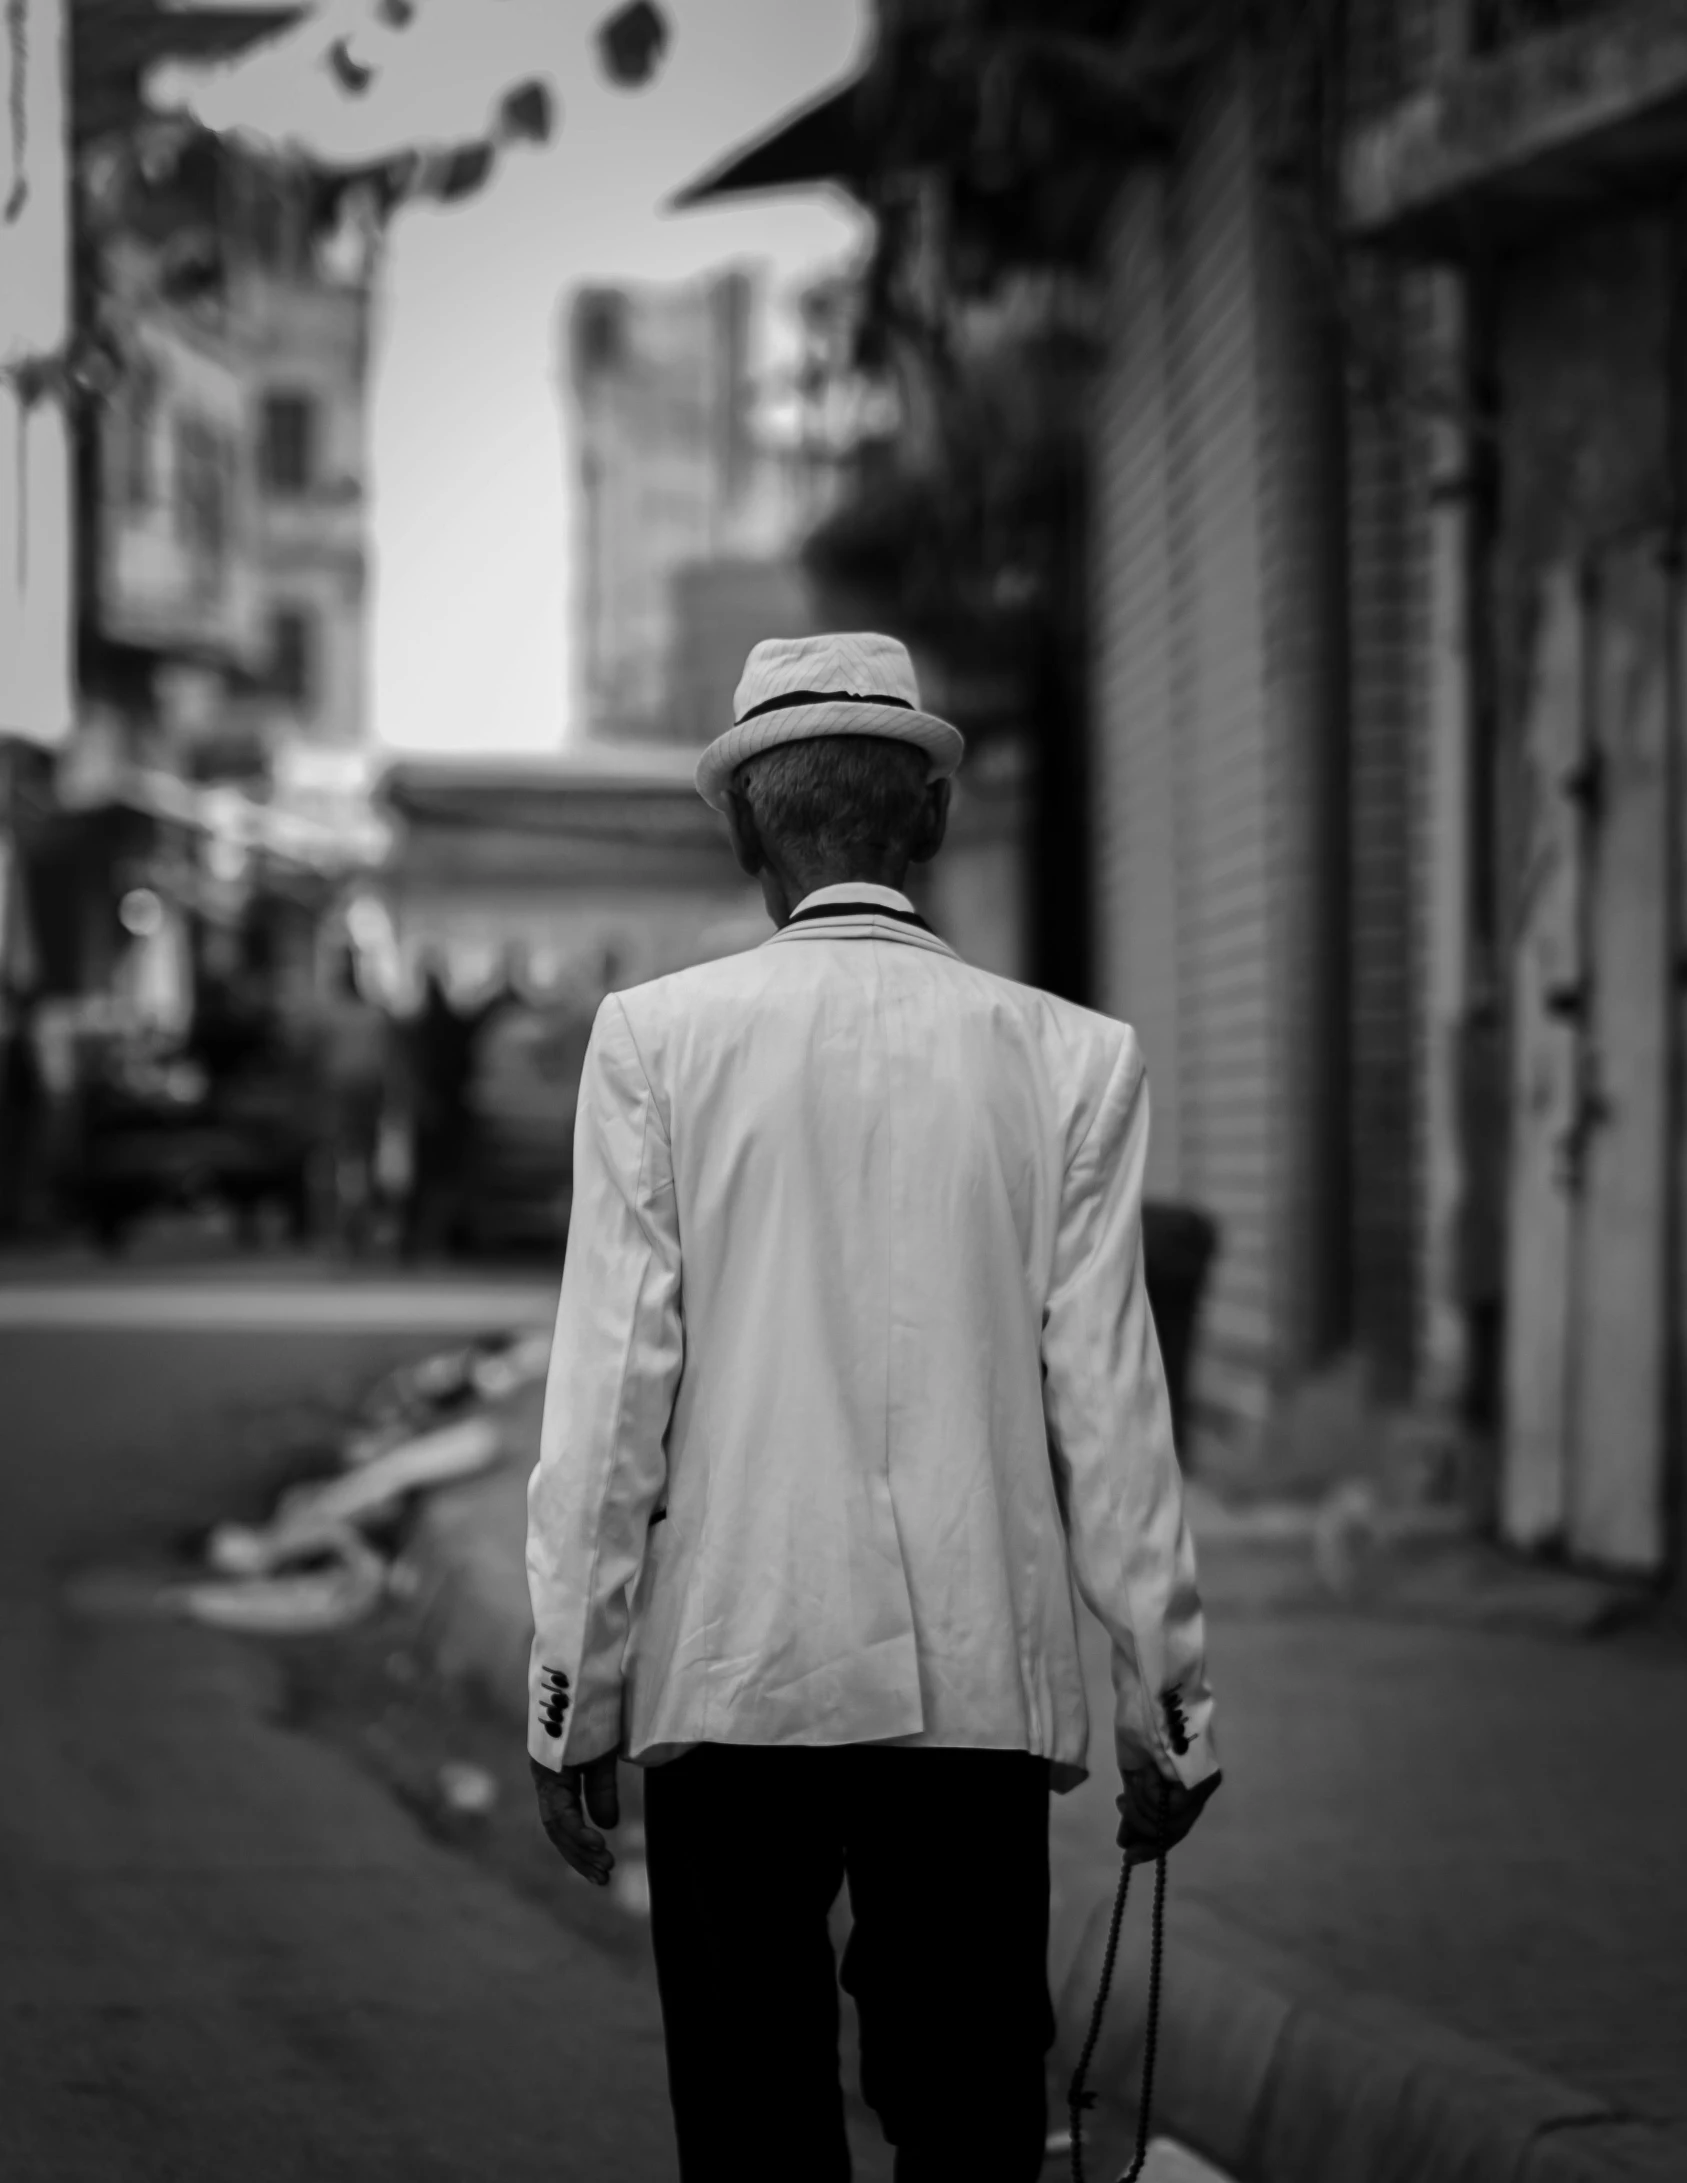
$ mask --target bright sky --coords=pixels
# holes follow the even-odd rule
[[[559,298],[581,281],[683,279],[727,261],[762,260],[775,283],[845,253],[864,232],[854,209],[821,192],[669,217],[659,209],[671,191],[849,69],[863,40],[863,0],[662,0],[675,34],[659,78],[641,91],[616,91],[600,74],[592,36],[613,0],[425,0],[402,35],[373,29],[374,0],[327,0],[304,38],[252,58],[197,98],[204,119],[294,137],[333,157],[476,134],[502,91],[528,75],[546,76],[561,103],[561,123],[549,147],[511,146],[484,193],[455,208],[407,207],[392,231],[374,389],[372,467],[375,580],[372,673],[375,735],[410,748],[513,751],[552,748],[568,733],[569,475],[556,375]],[[353,29],[358,55],[382,68],[368,95],[351,101],[332,87],[319,59],[332,30]]]

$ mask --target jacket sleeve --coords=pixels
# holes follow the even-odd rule
[[[630,1596],[642,1563],[648,1525],[666,1476],[665,1440],[683,1355],[678,1225],[667,1133],[619,997],[610,996],[598,1011],[585,1059],[576,1116],[572,1210],[537,1464],[529,1484],[527,1561],[535,1634],[529,1674],[529,1752],[547,1767],[587,1763],[622,1741],[623,1660],[630,1619]]]
[[[1126,1028],[1109,1081],[1066,1174],[1043,1337],[1045,1417],[1077,1586],[1112,1639],[1116,1751],[1122,1771],[1152,1766],[1192,1787],[1216,1772],[1202,1615],[1159,1348],[1146,1293],[1141,1242],[1141,1202],[1149,1126],[1149,1092],[1136,1035]]]

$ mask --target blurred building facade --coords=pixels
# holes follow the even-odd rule
[[[175,9],[155,0],[62,0],[29,26],[28,186],[5,241],[57,219],[43,247],[62,275],[6,284],[8,303],[54,319],[6,378],[27,399],[32,583],[32,714],[59,743],[33,878],[45,990],[96,1005],[136,946],[118,911],[137,888],[156,903],[159,951],[186,963],[190,927],[220,953],[254,900],[281,891],[277,917],[305,951],[322,901],[381,846],[368,801],[366,438],[371,315],[387,222],[414,198],[453,202],[486,186],[504,145],[548,136],[553,104],[543,84],[523,83],[502,98],[487,132],[465,141],[340,166],[201,124],[192,114],[193,70],[230,61],[307,23],[297,6]]]
[[[1138,5],[1051,28],[1089,40],[1081,85],[1045,64],[1072,124],[1019,139],[1061,146],[1015,183],[1016,248],[1043,186],[1064,188],[1068,239],[1098,181],[1102,214],[1077,240],[1101,319],[1088,461],[1090,997],[1141,1028],[1157,1099],[1150,1189],[1211,1211],[1224,1241],[1201,1328],[1196,1407],[1212,1428],[1270,1447],[1269,1425],[1332,1360],[1358,1353],[1376,1410],[1458,1416],[1497,1448],[1492,1517],[1509,1540],[1644,1577],[1682,1568],[1687,1331],[1682,1040],[1682,540],[1687,516],[1678,197],[1687,131],[1687,35],[1672,8],[1347,0],[1312,33],[1264,11],[1247,23]],[[709,190],[841,179],[914,236],[891,273],[943,289],[943,239],[1012,166],[999,131],[973,168],[977,114],[945,115],[917,66],[947,11],[883,2],[871,98],[852,83],[733,160]]]
[[[28,1168],[21,1193],[8,1187],[0,1226],[30,1215],[91,1047],[128,1035],[182,1037],[206,968],[245,928],[272,975],[305,947],[338,847],[257,792],[261,770],[233,715],[261,669],[249,535],[244,354],[227,275],[244,208],[232,163],[204,131],[147,112],[145,71],[174,55],[230,58],[298,20],[287,8],[177,15],[141,0],[69,0],[32,14],[10,46],[14,121],[6,242],[36,240],[7,272],[3,388],[23,414],[7,445],[24,453],[26,473],[5,498],[17,529],[5,596],[4,709],[50,763],[34,764],[7,826],[7,1160]]]
[[[1092,723],[1097,1005],[1138,1025],[1156,1094],[1149,1188],[1199,1205],[1218,1220],[1224,1241],[1203,1313],[1199,1382],[1206,1413],[1226,1431],[1256,1431],[1285,1392],[1358,1335],[1352,1220],[1377,1221],[1349,1185],[1372,1149],[1349,1145],[1354,1046],[1346,1010],[1363,986],[1348,916],[1346,697],[1339,538],[1344,382],[1326,304],[1297,244],[1290,213],[1263,187],[1275,77],[1267,55],[1240,41],[1222,44],[1196,73],[1174,147],[1124,162],[1100,249],[1105,317],[1094,426]]]
[[[75,1107],[90,1073],[192,1035],[202,1004],[284,1016],[315,1001],[340,891],[382,846],[367,794],[364,453],[369,310],[386,221],[416,196],[452,201],[484,186],[504,145],[549,134],[553,105],[543,84],[518,85],[473,140],[346,168],[203,125],[193,117],[196,75],[309,24],[296,6],[177,9],[157,0],[35,0],[8,15],[9,99],[0,241],[0,467],[8,536],[0,593],[0,1046],[7,1104],[0,1229],[17,1215],[11,1170],[30,1161],[13,1094],[37,1117]]]
[[[532,991],[628,985],[765,938],[768,924],[758,888],[738,870],[720,823],[695,794],[690,753],[671,747],[570,753],[537,763],[398,760],[385,767],[376,793],[395,830],[379,884],[398,950],[401,979],[410,984],[423,957],[436,960],[465,993],[486,988],[514,949]]]
[[[1420,1325],[1425,1362],[1458,1348],[1479,1365],[1504,1436],[1498,1515],[1508,1538],[1638,1574],[1682,1573],[1687,1452],[1687,1208],[1681,1195],[1687,1110],[1682,1004],[1684,826],[1683,568],[1687,523],[1687,366],[1680,309],[1687,138],[1687,24],[1669,7],[1511,5],[1362,15],[1366,35],[1342,177],[1346,233],[1361,246],[1416,409],[1355,473],[1390,520],[1373,528],[1373,585],[1387,573],[1396,596],[1371,622],[1378,699],[1390,699],[1411,767],[1400,858],[1408,873],[1420,1094],[1415,1122],[1423,1275]]]
[[[891,426],[892,406],[853,368],[861,295],[858,267],[816,275],[796,298],[793,356],[774,373],[764,365],[763,301],[755,275],[738,268],[676,289],[590,289],[568,306],[567,367],[579,457],[575,554],[577,701],[590,743],[660,764],[663,745],[673,751],[672,780],[688,779],[692,755],[731,721],[734,693],[750,648],[764,638],[804,634],[854,614],[850,601],[824,594],[802,562],[803,541],[859,477]],[[957,797],[945,857],[913,879],[923,907],[978,960],[1012,977],[1027,974],[1024,749],[1009,736],[973,766]],[[938,658],[920,662],[930,693],[967,720],[1001,702],[987,678],[957,685]],[[568,828],[579,834],[612,808],[577,785],[568,804]],[[556,876],[567,911],[571,931],[590,900],[568,866]],[[766,930],[754,893],[739,943]],[[653,915],[688,915],[662,886]]]
[[[77,239],[82,308],[116,363],[111,396],[84,418],[79,447],[78,729],[59,784],[67,816],[61,907],[75,902],[75,930],[59,930],[60,975],[97,991],[114,961],[134,952],[116,908],[139,887],[161,906],[154,947],[188,968],[183,1020],[202,976],[257,974],[244,937],[262,897],[264,976],[303,1005],[314,981],[317,918],[341,871],[366,852],[371,831],[356,771],[363,761],[362,332],[375,253],[331,270],[324,254],[318,178],[303,164],[266,159],[183,120],[138,116],[81,135]],[[295,798],[296,754],[325,748],[350,763],[333,796]],[[125,852],[106,857],[115,829]]]
[[[311,195],[276,187],[275,177],[264,174],[263,247],[242,272],[241,318],[247,365],[250,459],[254,473],[253,555],[263,666],[262,727],[275,778],[298,799],[330,795],[337,779],[353,789],[366,778],[368,733],[367,409],[372,300],[380,263],[380,237],[367,201],[354,195],[343,201],[331,230],[319,230]]]
[[[69,385],[71,360],[70,183],[66,141],[69,96],[63,0],[44,0],[31,25],[31,65],[19,76],[14,58],[10,101],[0,131],[0,657],[0,1234],[19,1225],[28,1188],[33,1080],[31,1007],[40,972],[32,875],[41,836],[49,820],[54,757],[71,730],[73,625],[70,437],[66,403],[54,397]]]
[[[0,1139],[11,1125],[26,1026],[23,1011],[38,974],[28,864],[47,804],[54,753],[69,733],[72,717],[71,466],[66,410],[50,393],[66,379],[71,320],[69,278],[69,176],[65,142],[68,97],[62,0],[46,0],[35,25],[34,65],[16,85],[0,140],[0,474]],[[0,1174],[0,1225],[9,1217],[15,1193],[10,1174]]]
[[[828,488],[832,469],[811,442],[776,429],[759,369],[764,301],[756,273],[736,266],[697,282],[670,287],[591,288],[567,304],[563,370],[576,457],[573,627],[577,718],[587,734],[617,741],[659,739],[699,746],[726,720],[743,656],[758,637],[809,633],[815,626],[813,605],[794,551]]]
[[[64,403],[52,397],[64,379],[71,328],[70,261],[70,180],[66,141],[68,105],[64,0],[45,0],[32,25],[33,62],[16,89],[0,139],[0,473],[0,507],[6,511],[0,549],[0,736],[41,749],[59,745],[71,725],[71,553],[69,437]]]

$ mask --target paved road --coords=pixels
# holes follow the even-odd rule
[[[437,1312],[420,1338],[398,1311],[294,1312],[284,1331],[256,1331],[225,1304],[223,1330],[206,1334],[195,1311],[132,1310],[123,1325],[65,1324],[74,1307],[27,1310],[11,1289],[0,1330],[0,1719],[5,1723],[0,1827],[0,2175],[9,2183],[331,2183],[530,2183],[653,2183],[672,2176],[657,2021],[650,1983],[575,1941],[471,1864],[427,1842],[369,1779],[273,1717],[278,1691],[262,1654],[181,1626],[86,1621],[65,1609],[59,1578],[85,1560],[137,1555],[264,1492],[242,1421],[267,1400],[322,1393],[437,1341]]]
[[[1687,1645],[1664,1629],[1591,1640],[1319,1610],[1281,1613],[1250,1597],[1248,1572],[1210,1553],[1205,1574],[1226,1786],[1175,1864],[1175,1888],[1243,1934],[1293,1954],[1346,1992],[1386,1997],[1687,2144],[1687,1863],[1681,1836],[1687,1798]],[[1100,1898],[1115,1870],[1108,1782],[1100,1749],[1091,1781],[1055,1808],[1056,1889],[1085,1902]],[[1106,1718],[1107,1652],[1088,1631],[1093,1710]]]

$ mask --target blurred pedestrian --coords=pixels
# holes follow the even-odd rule
[[[477,1006],[462,1006],[452,1001],[439,960],[426,954],[421,960],[421,1006],[406,1027],[407,1073],[412,1135],[410,1170],[401,1241],[404,1257],[412,1258],[441,1247],[453,1254],[463,1251],[468,1241],[468,1198],[472,1180],[474,1138],[473,1085],[484,1036],[495,1017],[518,998],[512,958],[507,955],[498,987]]]
[[[359,1256],[371,1242],[378,1202],[377,1156],[392,1076],[391,1026],[385,1010],[361,990],[356,954],[348,948],[336,964],[331,990],[320,1014],[316,1050],[334,1238],[342,1249]]]
[[[1149,1094],[1130,1029],[962,963],[902,892],[907,868],[940,849],[961,736],[922,708],[904,648],[868,635],[762,644],[749,658],[733,727],[704,752],[697,774],[779,929],[759,948],[608,998],[598,1012],[579,1100],[574,1205],[527,1549],[535,1620],[529,1746],[546,1831],[576,1871],[607,1884],[620,1755],[642,1765],[652,1924],[682,2177],[846,2179],[829,1909],[847,1879],[854,1922],[841,1977],[858,2010],[863,2091],[897,2150],[898,2183],[1032,2183],[1045,2155],[1050,1797],[1084,1778],[1089,1745],[1073,1583],[1112,1635],[1123,1844],[1140,1859],[1183,1838],[1218,1781],[1199,1598],[1139,1240]]]
[[[46,1116],[46,1093],[35,1040],[37,997],[31,990],[8,993],[0,987],[0,1237],[13,1237],[28,1228],[32,1211],[39,1144]]]
[[[276,1031],[275,1014],[263,982],[242,966],[205,980],[195,1002],[185,1051],[202,1066],[213,1097],[221,1094],[259,1068],[273,1048]]]

